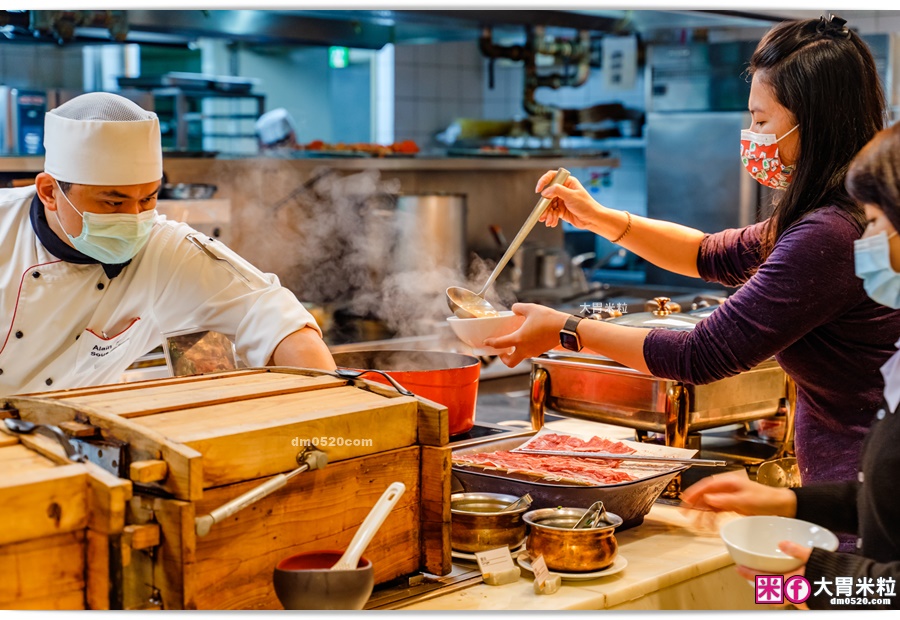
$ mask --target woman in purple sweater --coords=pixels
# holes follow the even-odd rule
[[[843,184],[849,164],[857,152],[885,125],[884,100],[872,55],[862,40],[837,17],[779,23],[762,39],[750,61],[751,86],[749,105],[753,125],[740,136],[742,163],[759,182],[782,191],[770,219],[749,227],[708,234],[676,224],[639,217],[599,205],[574,177],[541,193],[554,199],[543,220],[550,227],[562,220],[596,233],[670,271],[741,288],[691,332],[639,329],[597,321],[585,321],[538,305],[516,304],[512,311],[527,317],[521,328],[509,336],[486,341],[485,345],[516,350],[502,359],[510,366],[562,344],[578,349],[582,345],[631,367],[658,376],[700,385],[750,369],[773,355],[798,386],[795,446],[803,482],[855,479],[862,440],[874,419],[884,385],[878,369],[891,355],[900,330],[900,314],[869,299],[854,272],[853,244],[865,227],[864,209],[849,196]],[[689,159],[691,144],[686,142],[683,152],[671,156]],[[552,177],[549,171],[537,184],[540,189]]]
[[[797,489],[774,488],[753,482],[745,477],[726,474],[705,478],[685,491],[682,500],[696,508],[736,512],[747,515],[776,515],[797,518],[816,523],[839,533],[858,533],[857,554],[831,552],[783,540],[779,546],[784,553],[802,560],[804,565],[790,574],[802,575],[814,586],[806,605],[813,609],[858,609],[900,608],[900,597],[895,585],[900,578],[900,482],[896,474],[900,466],[900,452],[896,449],[900,438],[900,350],[879,370],[885,381],[884,402],[875,415],[876,420],[864,443],[859,473],[853,480],[807,484]],[[869,297],[888,307],[900,309],[900,148],[900,128],[899,124],[882,131],[856,157],[848,173],[847,186],[852,196],[865,206],[868,225],[861,239],[855,243],[855,269]],[[841,578],[853,586],[849,596],[842,595],[836,587]],[[755,570],[739,566],[740,575],[753,581]],[[851,597],[864,600],[847,601]]]

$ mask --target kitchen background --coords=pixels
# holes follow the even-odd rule
[[[711,231],[764,218],[769,199],[742,173],[736,153],[739,130],[747,125],[746,102],[749,85],[741,74],[758,39],[780,18],[817,17],[819,12],[733,13],[693,11],[121,11],[0,11],[0,145],[0,184],[24,183],[39,170],[43,112],[83,91],[115,90],[158,112],[163,126],[167,182],[216,185],[212,200],[174,204],[179,216],[220,237],[262,268],[274,272],[306,302],[343,305],[353,317],[377,317],[396,335],[423,317],[439,323],[446,313],[440,293],[451,278],[480,282],[534,204],[534,183],[544,170],[568,167],[604,205],[636,214],[667,218]],[[640,287],[676,294],[699,283],[657,271],[603,239],[564,225],[560,231],[538,227],[500,288],[502,301],[533,300],[561,306],[614,297],[602,288],[631,286],[629,298],[640,299]],[[872,46],[896,116],[899,97],[900,11],[839,11]],[[380,198],[398,195],[464,194],[465,216],[451,216],[452,205],[405,237],[384,222],[395,203]],[[295,120],[298,143],[324,142],[323,151],[299,150],[288,157],[261,157],[253,127],[260,113],[282,106]],[[386,258],[408,244],[424,251],[446,241],[452,227],[462,227],[460,243],[411,275]],[[413,140],[421,151],[414,157],[374,157],[346,145]],[[686,138],[694,143],[692,160],[669,155]],[[401,300],[390,309],[380,300],[386,281]],[[327,168],[338,172],[313,182]],[[700,178],[687,167],[709,171]]]

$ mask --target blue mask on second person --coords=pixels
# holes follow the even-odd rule
[[[891,267],[889,239],[899,233],[895,231],[888,235],[885,231],[870,237],[859,239],[854,242],[855,265],[855,274],[863,280],[864,289],[870,298],[880,304],[893,309],[900,309],[900,274]]]

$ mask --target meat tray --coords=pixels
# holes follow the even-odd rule
[[[473,468],[452,464],[454,492],[457,486],[466,492],[490,492],[521,496],[529,492],[533,498],[532,509],[561,506],[586,508],[598,500],[602,500],[607,510],[620,516],[623,520],[622,529],[640,525],[654,503],[674,477],[687,468],[687,465],[676,465],[650,476],[631,482],[596,486],[578,485],[547,481],[540,481],[522,474],[478,470]],[[471,454],[504,450],[513,450],[526,442],[531,438],[518,436],[466,447],[454,450],[452,454]]]

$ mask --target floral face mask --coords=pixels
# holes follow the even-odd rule
[[[800,125],[795,125],[792,129],[779,138],[774,134],[761,134],[742,129],[741,136],[741,160],[744,167],[752,177],[765,186],[780,190],[787,189],[795,166],[783,164],[780,158],[778,146],[779,141],[796,130]]]

